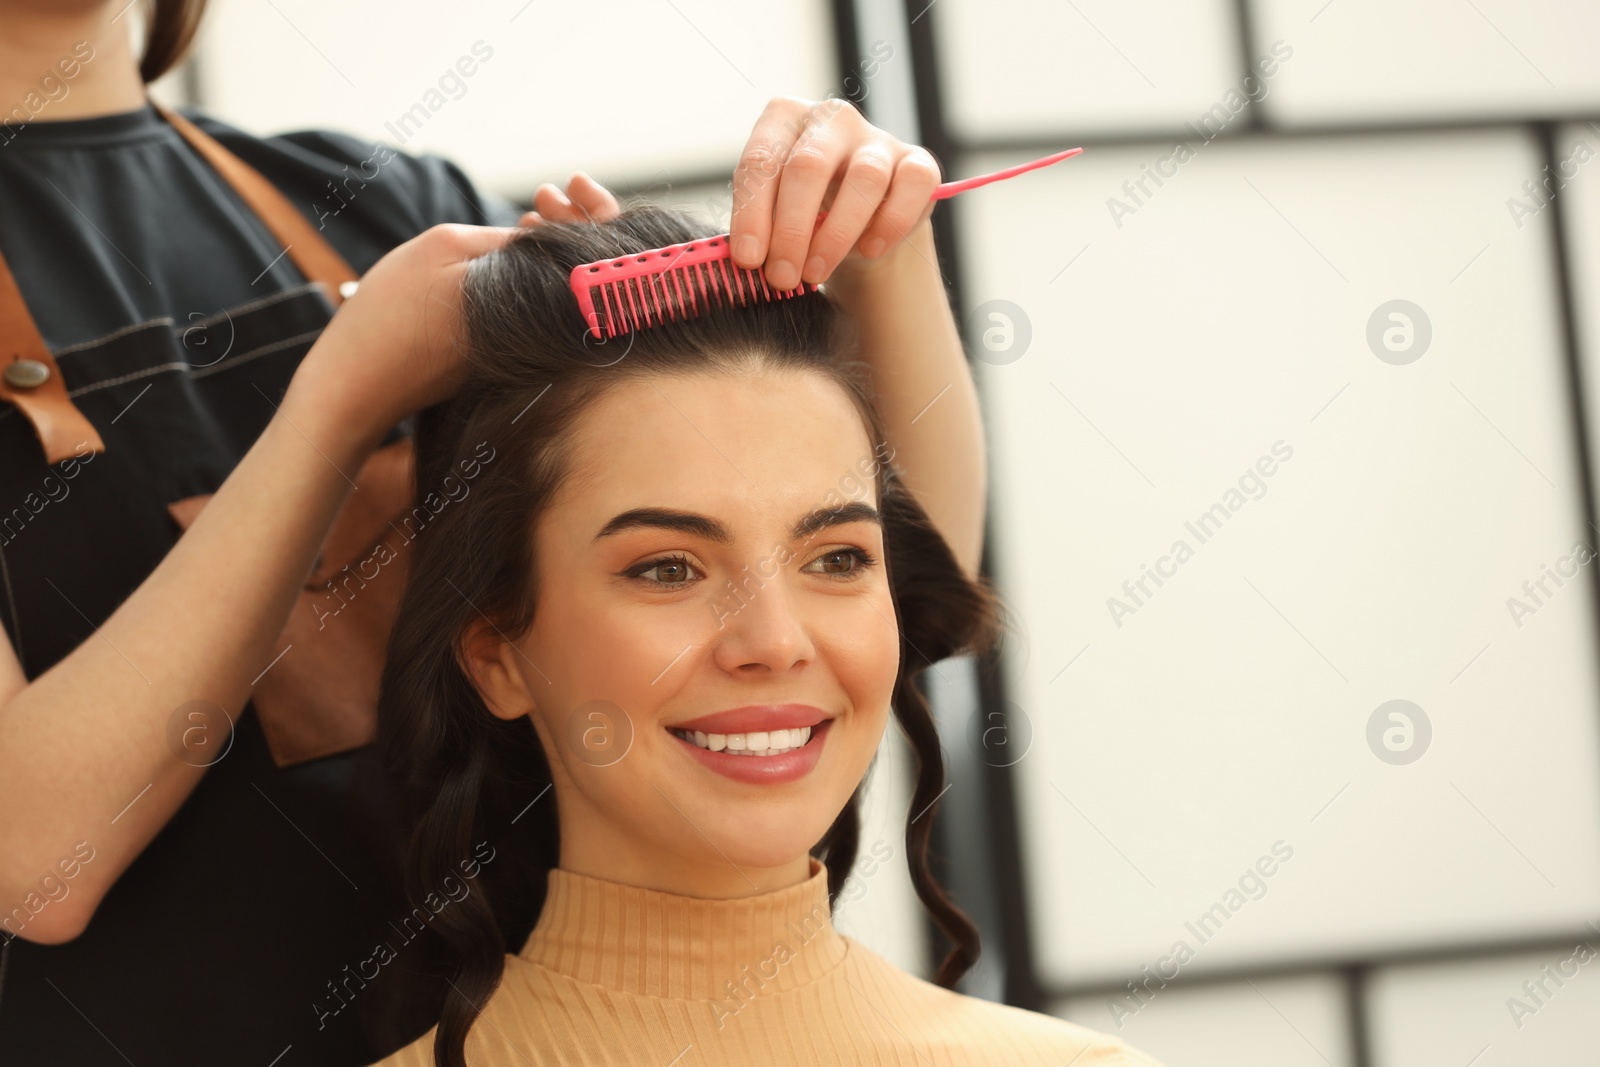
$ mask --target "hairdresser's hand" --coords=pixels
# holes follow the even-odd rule
[[[462,343],[461,284],[469,261],[502,247],[519,229],[441,223],[387,253],[362,277],[358,290],[342,304],[298,368],[282,404],[286,414],[320,447],[333,449],[349,460],[363,459],[400,420],[451,395],[464,375],[467,364]]]
[[[620,214],[620,206],[611,193],[583,172],[578,172],[572,176],[564,194],[555,184],[545,183],[539,187],[534,196],[535,210],[524,213],[519,225],[530,226],[543,222],[608,221]]]
[[[932,211],[931,198],[940,180],[940,165],[926,149],[900,140],[870,124],[854,106],[839,98],[817,102],[782,96],[769,102],[755,126],[733,175],[732,254],[737,265],[751,269],[764,265],[768,283],[783,289],[826,280],[852,252],[867,260],[878,259],[901,244]],[[816,226],[817,213],[825,208],[829,214],[820,228]]]

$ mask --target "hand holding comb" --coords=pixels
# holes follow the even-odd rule
[[[771,287],[760,269],[744,269],[733,265],[728,233],[612,259],[577,265],[570,274],[570,285],[592,336],[602,339],[699,314],[702,309],[784,299],[816,290],[817,286],[808,282],[784,291]],[[977,187],[1051,165],[1082,153],[1079,146],[995,172],[939,184],[930,200],[936,202]]]

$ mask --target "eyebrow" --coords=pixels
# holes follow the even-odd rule
[[[727,527],[715,519],[696,513],[656,507],[644,507],[630,510],[619,514],[606,523],[595,537],[595,541],[630,529],[647,528],[671,530],[723,544],[732,543],[733,537]],[[830,527],[857,522],[872,522],[882,527],[882,515],[877,509],[863,502],[852,502],[833,508],[819,508],[800,518],[790,529],[791,541],[807,539]]]

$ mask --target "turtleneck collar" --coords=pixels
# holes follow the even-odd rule
[[[679,999],[716,999],[795,988],[819,977],[843,961],[848,944],[831,926],[826,865],[810,856],[810,877],[798,885],[734,900],[695,898],[599,879],[556,867],[548,871],[548,895],[536,926],[518,957],[581,981],[625,993]]]

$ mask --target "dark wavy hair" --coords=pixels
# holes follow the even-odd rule
[[[856,405],[872,442],[884,439],[846,319],[826,293],[709,313],[600,344],[588,340],[567,277],[573,266],[711,235],[707,226],[676,212],[640,205],[606,223],[543,224],[516,235],[504,249],[473,261],[464,282],[464,317],[470,374],[453,399],[420,414],[416,430],[418,494],[437,486],[483,441],[495,450],[462,503],[443,509],[414,544],[408,583],[393,631],[381,686],[379,746],[400,795],[405,831],[404,887],[413,903],[436,889],[481,842],[489,841],[499,859],[483,865],[478,887],[431,920],[424,993],[415,993],[409,1018],[438,1018],[433,1060],[438,1067],[464,1067],[467,1033],[502,976],[505,953],[519,951],[543,908],[549,870],[559,862],[559,839],[555,803],[529,804],[552,782],[548,761],[528,717],[504,721],[491,715],[461,666],[462,636],[482,617],[513,638],[528,631],[536,598],[532,529],[566,475],[573,422],[615,383],[646,376],[733,371],[752,366],[816,372],[838,383]],[[931,663],[963,651],[984,649],[998,637],[999,604],[987,582],[972,581],[888,462],[874,475],[884,526],[885,565],[900,629],[900,669],[892,692],[893,711],[915,752],[916,778],[910,811],[933,808],[944,787],[945,772],[937,729],[916,680]],[[906,852],[915,892],[953,945],[934,980],[949,989],[978,959],[979,931],[933,879],[927,857],[933,815],[906,823]],[[859,834],[859,787],[811,853],[825,862],[831,904],[855,864]]]

